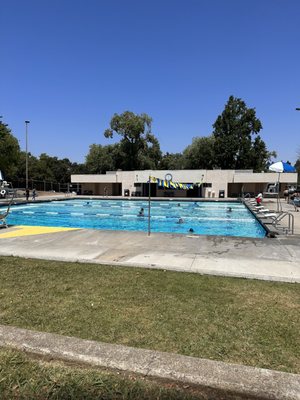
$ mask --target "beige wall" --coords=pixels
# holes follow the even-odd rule
[[[278,173],[274,173],[269,172],[271,173],[258,173],[244,174],[242,173],[234,174],[234,182],[239,183],[237,182],[244,183],[250,182],[265,183],[270,183],[274,182],[274,183],[278,181]],[[283,173],[281,174],[280,175],[280,182],[287,183],[296,183],[297,181],[297,173]]]
[[[79,175],[71,175],[71,183],[113,183],[117,182],[116,179],[116,175],[114,174],[109,175],[103,174],[83,174]]]
[[[124,195],[124,190],[129,190],[130,193],[139,191],[141,189],[135,187],[133,183],[145,183],[149,180],[149,175],[161,179],[165,179],[166,174],[170,173],[174,182],[188,183],[199,182],[210,183],[212,188],[205,188],[205,197],[213,196],[218,197],[220,189],[225,191],[225,197],[228,197],[228,184],[236,183],[237,184],[245,184],[244,190],[256,192],[258,188],[263,190],[267,183],[275,183],[278,179],[278,173],[253,173],[249,171],[219,170],[176,170],[172,171],[164,170],[146,170],[144,171],[111,171],[107,174],[83,175],[71,175],[71,182],[74,183],[84,184],[85,190],[91,190],[95,193],[102,194],[105,185],[109,188],[109,192],[112,192],[112,183],[122,183],[122,195]],[[297,184],[297,173],[284,173],[279,175],[281,184]],[[92,186],[97,184],[101,186]],[[254,190],[251,190],[252,186]]]
[[[122,195],[124,195],[124,191],[127,190],[131,191],[130,192],[130,196],[133,191],[136,191],[136,187],[135,189],[134,184],[136,181],[136,175],[135,171],[117,171],[116,176],[116,181],[118,182],[122,182]]]

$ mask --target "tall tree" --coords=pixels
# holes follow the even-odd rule
[[[88,173],[87,168],[86,170],[86,165],[87,164],[83,163],[72,162],[71,171],[72,174],[84,174]]]
[[[14,180],[20,179],[25,181],[26,177],[26,152],[21,150],[20,154],[15,172],[12,178]],[[36,179],[35,177],[36,171],[38,167],[38,159],[29,152],[28,155],[28,167],[29,175],[31,179]]]
[[[145,141],[143,150],[139,152],[139,156],[140,168],[143,169],[157,169],[161,160],[162,156],[158,139],[152,134],[148,133]]]
[[[261,139],[260,135],[257,135],[253,142],[251,150],[252,155],[251,164],[251,169],[252,169],[256,172],[261,172],[266,170],[271,163],[271,159],[277,157],[277,153],[274,151],[271,152],[267,150],[267,148],[265,142]]]
[[[31,153],[28,153],[28,162],[29,178],[34,180],[51,182],[56,183],[66,183],[70,182],[71,174],[77,174],[86,173],[86,168],[84,164],[72,163],[68,158],[60,159],[59,158],[50,156],[45,153],[43,153],[38,157],[33,156]],[[16,181],[25,181],[25,176],[26,154],[24,151],[21,151],[16,171],[12,179]]]
[[[20,149],[18,141],[12,134],[8,126],[0,121],[0,170],[3,172],[5,179],[11,180],[16,172],[17,166],[18,161],[20,156]]]
[[[206,137],[199,137],[193,138],[192,144],[187,147],[183,152],[183,164],[185,169],[213,169],[215,165],[214,145],[214,141],[215,141],[213,136]]]
[[[265,169],[267,166],[268,158],[266,155],[267,150],[265,145],[261,138],[256,136],[262,128],[262,124],[256,116],[256,112],[254,108],[248,108],[243,100],[230,96],[223,112],[218,117],[213,126],[214,129],[213,134],[215,140],[214,147],[216,164],[219,168],[226,169],[250,169],[254,168]],[[256,160],[253,159],[254,152],[256,152]],[[260,150],[261,154],[257,154]]]
[[[104,173],[109,170],[113,170],[117,169],[116,162],[118,155],[119,147],[117,144],[113,145],[101,146],[103,145],[91,144],[89,150],[89,152],[86,157],[86,168],[88,173],[95,174],[99,174]]]
[[[104,135],[107,138],[112,138],[115,133],[121,136],[120,147],[120,153],[125,155],[122,159],[122,169],[130,170],[150,168],[156,168],[161,158],[161,154],[159,142],[151,132],[151,127],[152,119],[145,113],[139,115],[129,111],[126,111],[119,115],[115,113],[111,120],[109,129],[105,130]]]
[[[159,169],[164,170],[178,170],[183,169],[183,162],[184,162],[182,153],[168,153],[164,154],[159,165]]]

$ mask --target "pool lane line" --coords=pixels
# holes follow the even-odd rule
[[[13,226],[14,229],[8,231],[4,228],[0,230],[0,239],[3,238],[8,238],[25,236],[38,235],[44,234],[55,233],[65,231],[77,230],[81,228],[74,228],[56,227],[34,226]]]

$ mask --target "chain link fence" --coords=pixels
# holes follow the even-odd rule
[[[49,181],[41,180],[29,179],[28,182],[28,188],[33,191],[34,187],[37,191],[50,192],[63,192],[63,193],[75,191],[77,193],[80,189],[81,188],[77,185],[72,184],[68,182],[61,183]],[[26,186],[26,180],[24,179],[19,179],[11,182],[13,188],[19,190],[24,190],[25,192]]]

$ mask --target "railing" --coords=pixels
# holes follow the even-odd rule
[[[50,191],[61,192],[66,192],[74,190],[74,188],[77,192],[79,188],[79,185],[75,184],[71,184],[70,182],[65,182],[61,183],[52,181],[29,179],[28,184],[28,189],[32,191],[34,187],[37,191],[42,191],[46,192]],[[13,187],[25,191],[26,187],[26,181],[23,179],[17,179],[19,180],[14,180],[12,183]]]
[[[274,220],[272,223],[276,228],[277,229],[281,230],[286,234],[294,234],[294,216],[292,213],[288,212],[281,212]],[[288,220],[288,227],[279,226],[279,224],[282,220],[286,218],[287,216]]]
[[[277,230],[281,231],[286,235],[290,234],[294,234],[294,216],[293,214],[289,212],[279,211],[277,216],[270,219],[273,219],[272,224]],[[283,226],[279,224],[286,218],[288,219],[287,222],[287,226]],[[247,197],[248,193],[242,198],[243,203],[248,198],[250,198],[250,196]]]

